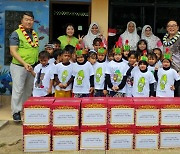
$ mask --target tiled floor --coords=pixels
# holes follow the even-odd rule
[[[11,101],[11,96],[8,96],[0,95],[0,120],[12,120],[11,110],[11,106],[10,99]]]

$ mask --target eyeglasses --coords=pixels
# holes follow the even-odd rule
[[[172,28],[170,27],[174,28],[178,26],[174,24],[175,25],[167,25],[167,28]]]

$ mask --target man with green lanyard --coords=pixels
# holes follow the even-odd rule
[[[12,91],[11,106],[13,118],[14,121],[21,121],[21,115],[20,113],[22,109],[22,104],[31,96],[32,92],[34,78],[30,72],[30,71],[38,61],[38,37],[36,33],[32,28],[34,23],[34,18],[33,14],[29,12],[25,12],[22,17],[21,22],[18,29],[13,32],[10,36],[9,40],[10,44],[10,53],[13,57],[12,62],[10,66],[10,71],[12,78],[13,83],[12,87]]]

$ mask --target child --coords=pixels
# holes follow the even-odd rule
[[[113,60],[114,60],[113,52],[112,48],[108,53],[107,60],[109,62]]]
[[[136,71],[132,71],[131,73],[131,77],[133,77],[133,84],[132,93],[133,97],[146,97],[153,96],[154,92],[154,84],[155,80],[153,74],[149,71],[148,70],[148,66],[147,57],[143,56],[141,56],[141,58],[138,64],[138,69]]]
[[[49,43],[45,45],[45,51],[47,51],[50,55],[49,63],[51,64],[55,62],[55,59],[53,57],[54,49],[54,45]]]
[[[157,84],[156,96],[159,97],[174,97],[174,90],[179,86],[180,82],[180,77],[178,73],[173,69],[171,67],[171,62],[172,64],[171,57],[171,56],[168,50],[167,48],[163,58],[162,61],[162,68],[159,68],[157,71],[157,67],[155,73],[155,77],[158,83]],[[176,85],[174,85],[174,83],[176,80]]]
[[[126,79],[127,79],[126,73],[128,69],[128,64],[122,61],[122,49],[118,47],[117,47],[113,49],[114,55],[114,60],[110,61],[107,66],[106,73],[106,81],[108,86],[109,94],[110,97],[124,97],[126,92],[126,87],[124,87],[126,83]]]
[[[65,50],[70,52],[71,54],[70,62],[73,63],[77,62],[76,61],[75,49],[76,48],[71,45],[66,45],[65,48]]]
[[[159,68],[162,64],[161,59],[162,61],[162,55],[163,57],[162,52],[160,48],[154,48],[153,51],[156,55],[157,57],[157,64]]]
[[[74,98],[75,97],[87,97],[93,92],[94,88],[94,73],[92,65],[87,61],[86,55],[86,51],[84,50],[82,50],[76,47],[77,48],[76,53],[77,62],[75,63],[73,63],[73,72],[72,74],[74,78],[73,87]]]
[[[154,76],[155,67],[157,62],[157,57],[155,53],[151,52],[150,53],[149,52],[147,56],[148,60],[148,65],[149,63],[148,67],[148,71],[152,72]]]
[[[54,40],[51,42],[54,46],[54,50],[59,50],[61,46],[61,42],[57,39],[55,40]]]
[[[60,49],[56,49],[55,51],[54,49],[53,57],[55,60],[54,64],[56,65],[57,64],[61,62],[62,62],[62,50]]]
[[[88,61],[92,64],[90,65],[94,65],[96,62],[97,58],[97,54],[94,52],[90,51],[88,54]]]
[[[93,51],[97,53],[98,49],[101,47],[102,43],[102,39],[100,38],[95,38],[93,41],[93,46],[94,50],[89,50],[92,51]]]
[[[146,50],[147,52],[147,48],[148,49],[146,40],[141,39],[141,40],[138,41],[137,46],[137,53],[140,60],[141,56],[143,56],[143,51]]]
[[[157,57],[155,53],[153,52],[151,52],[147,55],[148,59],[148,65],[149,63],[148,67],[148,71],[152,72],[153,76],[154,75],[155,69],[157,62]],[[156,94],[157,82],[154,82],[154,92],[153,96],[156,96]]]
[[[50,56],[50,55],[47,51],[44,51],[40,52],[38,57],[40,62],[34,69],[34,70],[35,71],[31,70],[32,75],[35,77],[34,80],[33,93],[33,97],[34,97],[51,96],[52,92],[53,82],[54,76],[53,71],[52,71],[54,67],[53,65],[48,63]]]
[[[62,53],[62,63],[57,64],[56,66],[55,83],[56,81],[55,93],[55,97],[71,97],[72,83],[73,80],[72,75],[72,63],[70,63],[70,59],[71,55],[70,51],[68,51],[64,49]]]
[[[106,58],[106,54],[107,50],[104,48],[100,48],[97,53],[97,61],[93,66],[95,75],[94,76],[94,88],[95,86],[94,95],[96,97],[103,97],[107,95],[107,85],[105,83],[105,74],[107,65]]]
[[[136,52],[137,51],[133,51],[133,50],[129,52],[128,57],[128,64],[129,68],[134,69],[131,71],[136,71],[137,70],[137,66],[135,67],[133,67],[137,64],[138,58],[138,56]],[[132,90],[133,82],[133,78],[129,75],[128,77],[127,75],[126,88],[126,97],[132,97]]]
[[[128,55],[130,51],[130,46],[128,44],[128,39],[127,41],[126,39],[125,44],[123,47],[123,55],[122,53],[123,62],[129,63],[128,62]]]

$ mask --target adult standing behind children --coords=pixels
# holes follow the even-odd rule
[[[137,42],[138,42],[140,38],[138,34],[137,33],[136,25],[135,22],[131,21],[129,22],[128,22],[126,31],[122,34],[120,36],[118,40],[119,47],[120,46],[125,45],[127,39],[129,41],[130,49],[131,50],[136,50]]]
[[[92,50],[94,49],[93,44],[93,40],[96,38],[101,38],[103,43],[104,43],[104,44],[106,48],[106,41],[105,37],[101,34],[99,25],[95,22],[94,22],[90,24],[88,32],[83,39],[83,41],[85,48],[89,48],[87,49]]]
[[[66,45],[71,45],[75,47],[79,42],[78,37],[77,39],[74,35],[75,28],[74,30],[74,25],[70,23],[69,22],[66,26],[66,35],[59,36],[57,39],[61,42],[61,49],[64,49]]]
[[[173,20],[169,20],[171,21],[168,21],[166,28],[167,32],[163,38],[163,44],[164,48],[169,48],[172,55],[172,68],[174,68],[180,75],[180,37],[179,26],[177,22],[178,21]],[[176,89],[175,90],[175,96],[180,96],[180,87]]]
[[[27,100],[29,96],[31,96],[33,86],[33,82],[34,78],[30,72],[30,71],[34,66],[38,60],[38,37],[35,31],[33,30],[34,18],[33,14],[28,12],[25,12],[22,17],[21,22],[18,29],[13,32],[10,36],[9,40],[10,42],[10,53],[13,57],[12,62],[10,66],[10,71],[12,78],[13,83],[12,88],[11,106],[12,110],[13,118],[14,121],[20,121],[21,119],[21,115],[20,113],[22,109],[22,106],[23,102]]]
[[[145,25],[142,30],[141,37],[141,39],[145,39],[147,41],[148,45],[148,50],[153,50],[155,48],[161,48],[159,49],[163,50],[163,45],[161,41],[158,37],[153,34],[152,29],[150,25]]]

